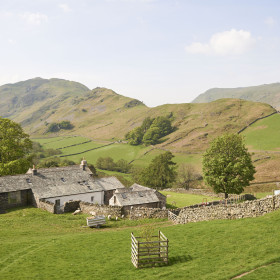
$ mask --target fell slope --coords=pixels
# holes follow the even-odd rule
[[[74,129],[61,131],[58,135],[78,135],[101,140],[113,140],[124,139],[125,134],[132,129],[140,125],[145,117],[167,116],[171,117],[172,123],[176,128],[174,132],[163,139],[162,143],[156,146],[169,149],[175,152],[195,152],[204,151],[211,139],[225,132],[237,132],[259,117],[266,116],[276,111],[270,105],[266,104],[234,99],[222,99],[210,103],[194,104],[167,104],[153,108],[149,108],[139,101],[123,96],[105,88],[96,88],[91,90],[80,84],[63,80],[54,79],[48,80],[38,78],[12,85],[0,86],[0,115],[14,120],[21,123],[25,130],[34,137],[43,135],[54,136],[46,133],[49,123],[67,120],[74,124]]]
[[[235,88],[215,88],[207,90],[205,93],[201,94],[191,102],[194,103],[204,103],[213,101],[218,99],[225,98],[235,98],[259,102],[267,103],[273,106],[278,109],[280,108],[280,83],[275,83],[271,84],[266,84],[258,86],[245,87]]]

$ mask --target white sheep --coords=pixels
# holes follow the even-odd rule
[[[120,216],[122,217],[121,218],[123,219],[124,218],[124,214]]]
[[[89,213],[93,216],[97,215],[96,214],[96,212],[92,211]]]
[[[118,216],[116,216],[115,220],[116,218],[116,222],[118,220]]]
[[[79,207],[76,211],[74,211],[73,215],[75,215],[81,213],[81,211]]]
[[[108,220],[111,220],[111,215],[108,215]]]

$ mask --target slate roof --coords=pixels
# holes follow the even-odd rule
[[[115,177],[103,177],[105,178],[96,179],[94,182],[95,185],[98,186],[102,186],[102,187],[105,191],[117,189],[126,189],[124,185]]]
[[[114,197],[115,195],[118,202],[119,206],[124,206],[135,205],[151,203],[160,201],[154,191],[150,190],[149,191],[145,190],[147,191],[137,191],[119,192],[115,192],[114,196],[111,199],[114,199]]]
[[[0,177],[0,193],[5,192],[9,192],[21,190],[32,189],[33,193],[39,198],[47,198],[70,195],[83,193],[87,193],[105,191],[113,188],[124,187],[115,177],[110,177],[98,179],[91,177],[92,173],[87,167],[84,171],[79,165],[74,165],[72,166],[62,167],[46,168],[38,169],[36,175],[32,175],[32,170],[29,170],[25,175],[6,176]]]
[[[135,183],[129,188],[133,191],[148,191],[146,190],[152,191],[156,191],[156,190],[151,188],[140,185],[136,183]]]

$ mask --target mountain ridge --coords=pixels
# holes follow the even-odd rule
[[[221,99],[208,103],[196,103],[166,104],[151,108],[138,100],[124,96],[106,88],[97,87],[91,90],[81,84],[61,79],[48,79],[36,78],[14,84],[5,85],[0,88],[0,116],[9,118],[21,124],[26,132],[33,136],[52,135],[47,133],[48,127],[53,122],[70,121],[74,129],[61,131],[53,135],[79,135],[102,140],[115,140],[124,139],[126,133],[140,125],[146,117],[172,116],[172,123],[177,129],[165,138],[157,147],[182,152],[192,152],[205,150],[211,140],[215,137],[226,132],[230,133],[238,131],[256,119],[270,114],[276,111],[270,105],[237,99]]]
[[[258,102],[266,103],[280,110],[280,83],[273,83],[271,84],[265,84],[257,86],[242,87],[234,88],[214,88],[210,89],[196,97],[191,103],[207,103],[222,98],[235,98]]]

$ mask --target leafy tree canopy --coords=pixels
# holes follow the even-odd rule
[[[141,176],[141,182],[139,183],[142,183],[153,188],[160,189],[167,188],[175,181],[176,177],[176,163],[173,162],[172,159],[174,156],[171,152],[167,152],[165,153],[160,155],[154,158],[149,166],[142,171]]]
[[[24,133],[24,132],[20,125],[8,119],[2,118],[0,116],[0,176],[17,174],[26,172],[29,167],[31,163],[31,157],[27,156],[32,147],[32,143],[30,139],[28,134]]]
[[[159,139],[169,134],[174,130],[171,124],[171,121],[169,117],[166,117],[160,116],[156,118],[151,118],[149,117],[145,118],[141,126],[133,129],[133,130],[127,133],[125,137],[129,144],[134,145],[144,144],[147,145],[153,145],[159,143]]]
[[[254,179],[255,168],[252,163],[251,157],[244,144],[242,136],[237,134],[226,134],[213,140],[209,148],[203,156],[203,167],[204,181],[217,193],[221,192],[225,194],[225,198],[227,198],[229,194],[240,194],[244,189],[244,187],[248,186],[250,181]]]

